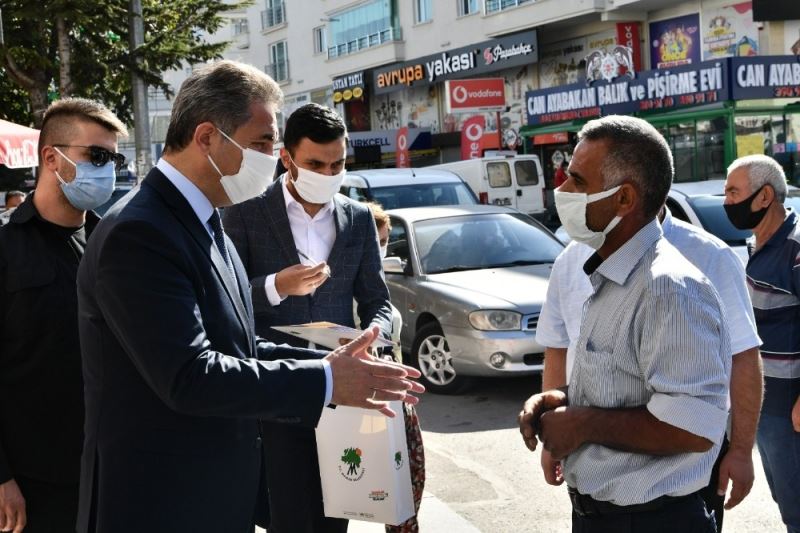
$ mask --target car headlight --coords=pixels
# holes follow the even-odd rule
[[[469,318],[470,323],[475,329],[483,331],[500,331],[521,330],[521,313],[503,310],[482,310],[470,313]]]

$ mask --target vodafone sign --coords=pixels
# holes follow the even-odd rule
[[[446,88],[446,109],[448,113],[491,111],[503,111],[506,105],[505,96],[505,84],[503,78],[482,78],[479,79],[449,80],[445,82]]]

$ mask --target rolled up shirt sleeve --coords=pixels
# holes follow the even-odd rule
[[[654,393],[646,405],[650,413],[661,421],[717,443],[721,440],[727,421],[727,403],[731,366],[729,337],[717,296],[709,286],[690,282],[686,292],[668,292],[645,299],[642,312],[643,324],[639,364],[648,386]]]

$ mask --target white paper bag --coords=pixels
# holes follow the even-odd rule
[[[398,415],[394,418],[388,418],[376,411],[349,407],[325,408],[316,430],[316,434],[325,516],[395,525],[399,525],[415,514],[409,465],[408,450],[401,401],[391,402],[391,407]]]

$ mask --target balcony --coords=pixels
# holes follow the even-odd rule
[[[285,23],[286,21],[284,2],[278,2],[268,9],[261,12],[261,19],[262,31],[270,29],[274,27]]]
[[[288,60],[278,62],[265,65],[265,72],[277,82],[281,83],[289,81],[289,71]]]
[[[399,29],[395,29],[390,27],[375,33],[369,34],[347,42],[328,47],[328,59],[331,59],[347,55],[392,41],[397,41],[401,40],[401,33]]]

